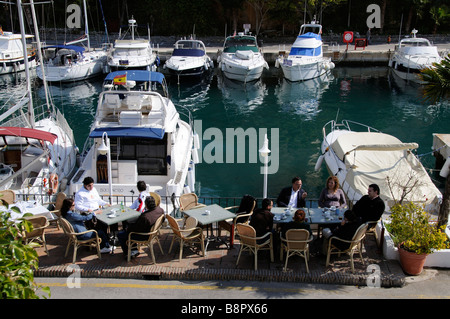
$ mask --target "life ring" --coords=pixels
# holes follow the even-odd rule
[[[49,183],[49,187],[48,194],[51,195],[57,193],[59,184],[58,180],[58,176],[54,173],[50,175]]]

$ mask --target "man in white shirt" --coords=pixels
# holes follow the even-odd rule
[[[99,209],[102,206],[110,206],[110,204],[102,199],[99,195],[97,191],[94,187],[94,181],[92,177],[86,177],[83,181],[83,187],[76,193],[75,198],[75,209],[81,212],[92,212]]]
[[[279,195],[277,199],[277,207],[285,207],[290,206],[294,208],[298,208],[305,207],[306,203],[305,199],[307,196],[306,190],[302,189],[302,180],[298,177],[294,177],[292,180],[292,186],[283,188]]]
[[[147,187],[146,183],[143,181],[138,181],[137,186],[138,191],[140,192],[138,198],[134,201],[130,207],[131,208],[142,213],[145,209],[145,201],[146,197],[150,196],[149,192],[146,191]]]

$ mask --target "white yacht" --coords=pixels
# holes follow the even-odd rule
[[[210,57],[206,54],[206,48],[203,42],[199,40],[190,39],[186,40],[178,40],[175,45],[172,55],[164,64],[163,68],[169,71],[171,75],[182,76],[200,76],[209,70],[214,69],[214,64]]]
[[[137,69],[143,69],[151,71],[156,71],[156,67],[159,62],[157,55],[152,48],[150,36],[150,31],[148,28],[148,39],[135,38],[135,30],[137,27],[136,20],[132,18],[128,21],[129,25],[129,30],[122,36],[120,31],[119,39],[115,40],[113,49],[109,52],[107,63],[110,70],[114,71],[118,70]],[[131,40],[126,36],[130,32]]]
[[[265,60],[263,55],[258,46],[257,40],[255,36],[240,32],[239,34],[227,37],[224,43],[223,50],[218,57],[219,68],[228,79],[244,82],[248,82],[258,80],[261,76],[264,69],[269,69],[268,63]]]
[[[104,83],[105,90],[100,94],[94,122],[82,154],[82,163],[70,184],[70,193],[75,193],[81,188],[83,179],[88,176],[94,179],[96,188],[100,195],[129,196],[135,194],[137,181],[142,180],[148,184],[148,191],[158,193],[162,198],[162,208],[166,208],[165,199],[173,195],[178,196],[185,192],[193,191],[195,182],[195,164],[198,160],[197,150],[194,143],[194,133],[189,110],[186,115],[178,111],[167,95],[167,86],[163,74],[144,70],[122,70],[108,74]],[[102,147],[108,150],[105,155]],[[179,117],[184,116],[186,120]]]
[[[281,67],[285,78],[291,81],[303,81],[319,77],[326,73],[335,67],[335,66],[331,59],[323,56],[323,45],[321,36],[322,32],[322,26],[319,24],[312,23],[301,25],[300,32],[291,48],[290,52],[288,56],[282,55],[276,59],[275,67]]]
[[[25,67],[24,58],[24,52],[22,38],[22,34],[16,34],[9,32],[1,31],[0,36],[0,75],[2,74],[15,73],[20,71],[24,71]],[[29,68],[36,68],[36,55],[34,50],[26,50],[28,59],[28,64]],[[32,35],[25,35],[26,39],[34,38]]]
[[[89,33],[85,0],[83,0],[84,5],[85,23],[85,34],[78,40],[69,42],[63,45],[54,45],[43,47],[43,62],[37,67],[36,71],[37,75],[41,80],[45,80],[49,82],[71,82],[84,80],[98,76],[103,74],[107,59],[107,51],[100,48],[94,49],[90,47]],[[87,47],[74,45],[81,42],[87,42]]]
[[[389,62],[389,66],[395,74],[404,80],[410,80],[417,83],[421,83],[422,81],[419,76],[420,70],[426,68],[433,67],[433,63],[440,63],[442,59],[439,54],[436,46],[431,45],[430,41],[425,38],[416,38],[417,29],[412,31],[413,37],[411,38],[403,38],[396,47],[395,51]]]
[[[427,172],[418,159],[411,151],[418,148],[418,143],[403,143],[398,138],[381,132],[369,126],[344,119],[340,124],[333,120],[323,126],[323,139],[321,147],[321,154],[316,164],[316,170],[320,169],[324,159],[330,174],[338,177],[342,188],[350,202],[354,203],[367,193],[368,186],[373,183],[377,184],[382,190],[380,196],[386,203],[386,211],[392,206],[395,200],[402,200],[425,204],[429,212],[438,212],[442,194],[434,184]]]
[[[60,191],[65,191],[70,175],[74,173],[76,163],[77,149],[74,142],[73,132],[60,112],[49,100],[43,105],[34,105],[31,90],[31,82],[28,61],[25,60],[26,85],[21,96],[12,107],[9,103],[1,106],[0,117],[0,160],[1,164],[0,175],[0,190],[9,189],[15,191],[17,195],[24,195],[42,203],[51,201],[51,196]],[[40,42],[34,14],[33,18],[38,48],[38,55],[40,55]],[[22,56],[27,55],[27,49],[23,48]],[[21,30],[24,30],[23,20],[20,20]],[[24,38],[24,31],[21,32]]]

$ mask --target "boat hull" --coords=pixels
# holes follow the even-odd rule
[[[106,63],[106,53],[103,52],[96,54],[95,58],[91,59],[88,54],[83,62],[82,60],[80,63],[73,63],[72,65],[56,66],[45,64],[43,65],[45,74],[45,77],[48,82],[69,82],[80,81],[96,77],[102,75],[104,70],[104,67]],[[42,65],[37,67],[36,72],[37,76],[43,81]]]
[[[318,59],[315,61],[310,61],[303,63],[298,63],[292,62],[293,61],[288,59],[279,62],[281,66],[283,73],[284,77],[288,80],[293,82],[310,80],[321,76],[325,74],[335,67],[331,61],[331,59],[323,58]],[[291,61],[291,63],[286,62]]]

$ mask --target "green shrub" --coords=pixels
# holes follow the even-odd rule
[[[32,224],[25,219],[21,219],[17,221],[9,221],[11,213],[6,211],[0,211],[0,297],[3,299],[37,299],[40,297],[35,293],[40,289],[50,297],[50,291],[48,287],[38,287],[34,280],[34,275],[33,270],[38,268],[38,256],[34,248],[37,244],[32,243],[28,244],[23,244],[23,234],[32,230]]]
[[[434,223],[430,222],[431,220],[430,215],[424,210],[424,206],[415,204],[410,202],[405,204],[395,204],[391,209],[390,224],[386,227],[391,234],[395,245],[399,245],[405,250],[419,254],[430,254],[437,250],[445,249],[448,248],[448,239],[445,233],[445,227],[444,226],[440,228]]]

